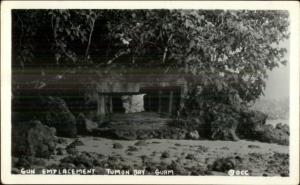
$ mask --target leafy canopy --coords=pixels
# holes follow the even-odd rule
[[[175,10],[13,10],[13,63],[15,67],[38,66],[71,66],[75,67],[91,65],[93,67],[101,67],[109,69],[123,67],[126,71],[139,68],[157,67],[167,73],[173,70],[192,76],[190,83],[199,87],[192,91],[196,98],[205,96],[210,97],[215,101],[220,101],[232,104],[238,99],[243,102],[249,102],[258,98],[263,92],[267,71],[287,62],[283,60],[287,49],[280,47],[280,43],[289,37],[289,15],[287,11],[259,10],[186,10],[173,9]]]

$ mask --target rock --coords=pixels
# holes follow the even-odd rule
[[[114,149],[122,149],[123,147],[124,146],[119,143],[114,143],[113,146]]]
[[[241,116],[240,123],[237,129],[237,134],[242,138],[254,140],[258,139],[256,138],[257,132],[259,132],[263,131],[263,125],[265,125],[267,117],[269,117],[267,115],[259,111],[250,110],[246,109],[243,109],[241,112]]]
[[[92,156],[90,156],[86,153],[80,153],[82,154],[77,154],[65,157],[66,158],[61,159],[61,163],[65,163],[67,164],[69,163],[74,165],[78,168],[82,167],[85,168],[92,168],[93,166],[93,164],[96,159]]]
[[[121,170],[128,170],[132,172],[134,169],[132,165],[125,164],[121,166]]]
[[[255,137],[252,139],[255,139],[259,141],[271,143],[275,143],[285,145],[289,145],[289,136],[285,131],[280,129],[276,129],[271,125],[263,125],[261,129],[262,130],[257,130],[253,133],[255,133]]]
[[[277,123],[279,124],[276,124],[275,128],[279,130],[281,130],[288,135],[290,134],[289,127],[287,124]]]
[[[196,130],[189,132],[187,136],[188,139],[197,140],[200,138],[200,137],[197,130]]]
[[[117,129],[119,130],[114,130],[114,134],[116,135],[116,139],[132,140],[136,140],[137,138],[136,132],[132,130],[123,130]]]
[[[285,145],[289,145],[289,132],[287,127],[287,131],[285,128],[279,129],[273,129],[273,127],[270,127],[272,128],[268,128],[274,132],[270,132],[267,130],[265,130],[265,137],[271,141],[269,142]]]
[[[66,155],[67,154],[66,150],[60,147],[59,146],[56,150],[56,155]]]
[[[77,142],[73,142],[67,146],[66,149],[66,150],[68,154],[72,154],[73,155],[78,153],[77,149],[76,151]]]
[[[169,158],[170,157],[170,153],[168,151],[164,151],[161,155],[161,158]]]
[[[78,134],[83,134],[83,135],[87,134],[91,134],[94,130],[98,128],[98,124],[86,118],[84,114],[82,113],[80,113],[77,118],[77,122],[76,120]]]
[[[66,150],[68,154],[70,154],[74,155],[78,153],[78,152],[75,147],[67,147]]]
[[[68,137],[72,138],[76,137],[77,134],[76,121],[75,117],[71,112],[67,106],[65,101],[63,99],[56,97],[51,97],[52,96],[42,99],[44,108],[46,109],[44,114],[42,120],[45,124],[56,129],[57,135],[63,137]]]
[[[39,121],[34,120],[36,121],[34,121],[15,123],[12,124],[12,155],[15,156],[30,156],[47,158],[52,154],[54,153],[56,145],[56,139],[53,133],[49,127],[44,125]]]
[[[153,162],[153,161],[146,161],[144,165],[146,168],[145,169],[148,175],[149,174],[153,174],[157,168],[156,165],[158,164]]]
[[[67,142],[67,140],[66,139],[61,137],[57,137],[57,143],[62,144],[66,144]]]
[[[77,146],[81,146],[85,144],[79,139],[76,139],[66,147],[66,150],[68,154],[77,154],[78,152],[76,148]]]
[[[238,134],[243,138],[251,140],[257,140],[262,142],[275,143],[285,145],[289,145],[289,129],[288,125],[278,124],[277,124],[275,129],[272,125],[268,125],[264,123],[266,123],[267,115],[259,111],[248,110],[244,110],[241,115],[242,115],[241,123],[238,129]]]
[[[206,167],[200,166],[194,166],[189,170],[191,173],[191,175],[197,176],[210,175],[210,173],[208,172]]]
[[[107,173],[105,169],[101,167],[96,167],[95,170],[95,174],[100,175],[106,175]]]
[[[288,172],[284,172],[280,174],[280,176],[285,177],[289,177],[289,173]]]
[[[21,174],[21,171],[17,168],[12,168],[11,171],[12,174]]]
[[[146,146],[147,144],[148,143],[144,140],[139,140],[141,141],[137,141],[134,145],[139,146]]]
[[[242,159],[238,156],[234,157],[236,158],[231,157],[216,159],[212,165],[211,168],[212,170],[226,173],[228,172],[228,170],[237,168],[242,162]]]
[[[203,153],[208,151],[208,147],[207,147],[200,145],[197,147],[197,152]]]
[[[46,164],[45,160],[44,160],[40,158],[32,158],[32,164],[36,166],[40,166],[44,167]]]
[[[59,165],[57,164],[51,164],[47,166],[46,165],[46,169],[59,169]]]
[[[160,144],[162,142],[157,141],[153,141],[152,144]]]
[[[143,163],[150,161],[151,158],[145,155],[144,155],[140,156],[140,157]]]
[[[174,171],[174,175],[187,175],[188,173],[180,164],[174,161],[172,161],[172,163],[165,169],[169,169]]]
[[[128,156],[132,156],[134,154],[132,152],[128,152],[126,153]]]
[[[220,149],[224,150],[231,150],[227,147],[225,146]]]
[[[76,167],[74,164],[70,163],[63,163],[65,162],[59,164],[59,168],[66,169],[75,169]]]
[[[74,147],[79,146],[83,146],[84,144],[81,140],[77,138],[78,139],[75,139],[71,144],[70,142],[69,146],[76,146]]]
[[[188,154],[186,157],[186,159],[193,160],[197,159],[196,158],[194,154]]]
[[[248,148],[260,148],[260,146],[256,145],[248,145]]]
[[[128,146],[127,152],[128,151],[129,152],[133,152],[138,151],[138,148],[137,148],[133,146]]]
[[[50,127],[51,131],[53,135],[56,135],[56,129],[54,127]]]
[[[151,139],[153,137],[151,132],[149,130],[139,129],[136,131],[136,139],[143,140],[147,139]]]

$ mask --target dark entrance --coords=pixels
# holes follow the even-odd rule
[[[153,88],[146,87],[148,88],[144,88],[139,92],[146,94],[144,97],[144,105],[145,111],[152,112],[167,113],[174,114],[177,110],[179,108],[180,100],[180,87],[151,87]]]
[[[113,112],[116,113],[124,113],[125,111],[124,107],[123,109],[123,105],[122,101],[121,96],[112,96],[112,102]]]

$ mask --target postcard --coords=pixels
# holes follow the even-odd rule
[[[2,1],[1,9],[1,181],[5,184],[151,184],[299,184],[299,1],[260,1],[211,1],[138,1]]]

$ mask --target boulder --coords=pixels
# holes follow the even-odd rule
[[[136,140],[137,138],[137,136],[136,131],[132,130],[128,130],[114,129],[113,132],[115,134],[117,139],[132,140]]]
[[[290,134],[289,127],[287,124],[277,123],[279,124],[276,124],[275,128],[281,130],[285,133],[289,135]]]
[[[256,132],[263,131],[263,125],[265,125],[267,117],[269,117],[267,115],[259,111],[245,109],[241,111],[241,117],[239,126],[237,129],[237,133],[241,138],[250,139],[255,139]]]
[[[144,140],[140,140],[138,141],[133,145],[140,146],[146,146],[147,144],[148,143]]]
[[[238,169],[241,165],[242,163],[242,159],[238,156],[236,156],[234,157],[220,158],[215,160],[213,164],[210,166],[211,170],[222,172],[228,173],[228,170],[234,169]]]
[[[169,158],[170,157],[170,153],[168,151],[164,151],[161,155],[161,158]]]
[[[76,139],[66,147],[66,150],[68,154],[72,154],[73,155],[78,153],[77,148],[75,147],[80,146],[84,145],[84,144],[80,139]]]
[[[166,169],[169,169],[174,171],[174,175],[188,175],[188,173],[183,166],[175,161],[171,161],[173,162],[169,165],[168,165]]]
[[[98,128],[98,124],[86,118],[86,116],[84,114],[80,113],[77,118],[77,130],[78,134],[91,134],[93,131],[94,130]]]
[[[91,155],[90,155],[87,153],[81,153],[79,154],[71,155],[67,156],[60,160],[61,163],[70,164],[71,164],[77,167],[78,168],[82,167],[85,168],[90,168],[94,166],[94,164],[93,164],[96,159]]]
[[[76,150],[76,146],[72,145],[68,145],[66,148],[66,152],[69,154],[74,155],[78,153],[77,148]]]
[[[56,150],[56,155],[66,155],[67,153],[65,149],[60,147],[59,146]]]
[[[21,174],[21,171],[17,168],[12,168],[11,173],[14,174]]]
[[[135,152],[138,151],[138,148],[133,146],[128,146],[128,147],[127,151],[131,152]]]
[[[54,153],[56,145],[56,139],[52,131],[52,129],[45,125],[43,125],[40,121],[34,120],[36,121],[23,122],[17,123],[13,123],[12,128],[12,155],[15,156],[31,156],[38,157],[47,158],[52,154]]]
[[[185,159],[193,160],[197,160],[196,159],[195,155],[190,153],[190,154],[187,155]]]
[[[199,134],[197,130],[196,130],[189,132],[187,136],[188,139],[197,140],[200,138]]]
[[[283,145],[289,145],[289,134],[283,129],[277,129],[275,128],[271,125],[264,125],[262,131],[257,131],[256,136],[257,136],[256,139],[263,142],[274,143],[280,144]]]
[[[84,144],[81,140],[77,138],[78,139],[75,139],[71,144],[70,142],[69,146],[75,146],[73,147],[79,146],[83,146]]]
[[[76,121],[75,117],[71,112],[68,107],[66,103],[63,99],[56,97],[50,97],[52,96],[42,99],[43,105],[45,108],[44,116],[42,118],[43,122],[47,125],[56,129],[57,136],[75,138],[77,134]]]
[[[122,149],[123,147],[124,146],[119,143],[114,143],[113,146],[114,149]]]
[[[289,127],[286,125],[281,124],[277,124],[275,128],[271,125],[267,125],[266,123],[267,115],[259,111],[247,110],[249,111],[244,111],[242,114],[242,118],[241,123],[238,129],[238,135],[243,138],[251,140],[255,140],[263,142],[274,143],[285,145],[289,145]]]

